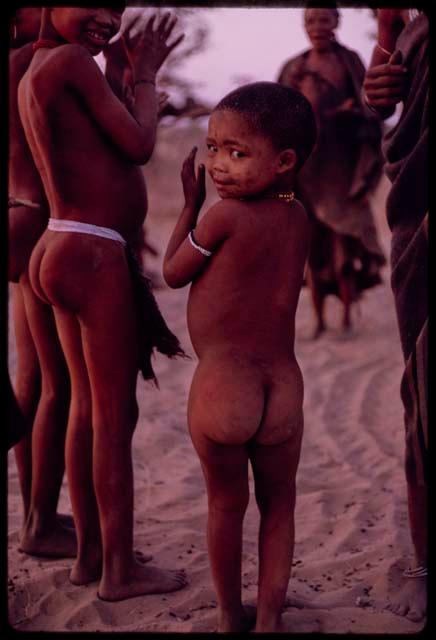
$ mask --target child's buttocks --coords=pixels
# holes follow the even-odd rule
[[[244,444],[252,440],[264,444],[278,444],[293,436],[302,423],[303,383],[300,370],[295,360],[282,358],[270,359],[257,355],[230,351],[226,354],[209,354],[201,359],[194,376],[190,394],[189,407],[189,421],[191,429],[199,430],[213,440],[225,444]]]

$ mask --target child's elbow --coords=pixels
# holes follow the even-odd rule
[[[153,146],[149,144],[142,144],[144,145],[139,145],[134,149],[132,149],[131,160],[137,165],[141,166],[146,164],[150,159],[152,155],[153,151]]]

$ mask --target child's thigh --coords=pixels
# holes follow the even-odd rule
[[[91,409],[90,404],[90,384],[83,352],[80,324],[74,313],[54,307],[54,313],[57,331],[62,348],[67,364],[71,382],[71,390],[75,405],[80,404],[86,412],[90,414]]]
[[[285,442],[292,438],[299,438],[303,428],[303,401],[304,391],[302,374],[298,365],[295,361],[294,363],[283,363],[270,372],[270,378],[271,382],[268,389],[265,407],[260,427],[255,436],[255,441],[264,445],[273,445]]]
[[[35,346],[29,326],[24,300],[23,292],[20,284],[14,284],[10,286],[12,307],[12,314],[18,364],[24,365],[30,377],[39,377],[39,364]]]
[[[288,499],[295,500],[295,482],[301,451],[303,429],[302,424],[298,431],[287,440],[278,444],[264,445],[254,441],[249,445],[249,456],[253,471],[255,486],[256,498],[259,503],[272,500]]]
[[[208,360],[207,362],[200,362],[195,372],[191,386],[188,405],[188,420],[191,436],[195,445],[200,436],[205,436],[214,442],[229,445],[241,445],[248,442],[255,434],[260,425],[264,408],[264,390],[261,378],[255,369],[239,366],[232,362]]]
[[[34,292],[31,286],[27,276],[21,279],[20,285],[23,291],[26,313],[28,320],[31,334],[36,348],[43,375],[51,377],[51,388],[65,384],[67,375],[66,364],[60,341],[58,337],[54,315],[52,307],[39,299]]]
[[[94,391],[100,394],[116,394],[111,399],[127,393],[129,397],[135,394],[137,374],[139,369],[139,330],[146,333],[148,329],[146,325],[139,327],[138,307],[134,295],[131,277],[124,257],[109,263],[108,268],[100,272],[94,284],[93,293],[89,292],[86,305],[80,311],[78,317],[80,322],[82,341],[87,368]]]

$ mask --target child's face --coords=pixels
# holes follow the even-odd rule
[[[235,112],[224,110],[219,110],[212,113],[209,120],[208,135],[206,141],[208,152],[206,162],[207,169],[217,189],[218,195],[222,198],[238,198],[258,195],[273,185],[278,175],[277,168],[280,162],[279,153],[273,146],[272,142],[266,136],[256,133],[244,117]]]
[[[52,8],[51,19],[52,23],[57,32],[68,42],[82,45],[94,56],[98,55],[101,51],[108,43],[111,38],[119,31],[121,23],[121,19],[124,9],[120,7],[118,8],[88,8],[66,7],[64,8]]]

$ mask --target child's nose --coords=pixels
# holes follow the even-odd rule
[[[214,171],[222,172],[226,172],[227,170],[227,165],[225,157],[225,155],[219,152],[213,157],[212,167]]]

